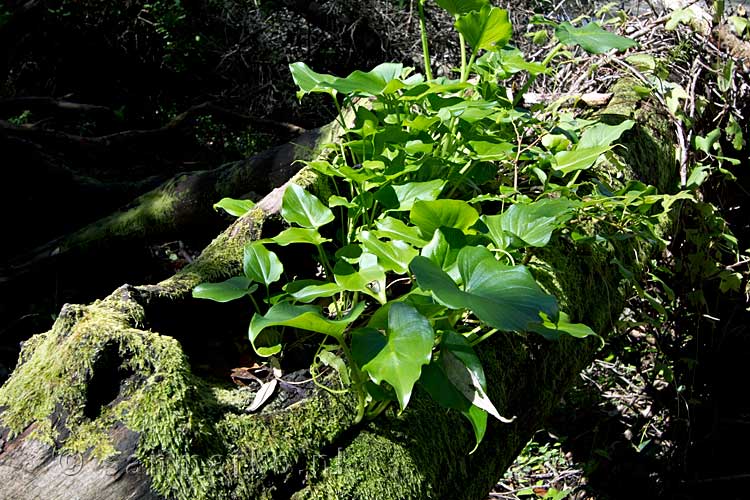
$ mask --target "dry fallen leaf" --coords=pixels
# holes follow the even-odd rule
[[[261,385],[261,387],[256,395],[254,400],[250,407],[249,406],[248,412],[253,412],[257,410],[266,403],[269,398],[273,395],[278,384],[278,380],[274,378],[268,382]]]

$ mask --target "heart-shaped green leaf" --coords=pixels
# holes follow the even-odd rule
[[[429,395],[443,407],[458,410],[470,421],[475,435],[475,446],[471,451],[475,451],[486,433],[487,421],[487,412],[474,405],[460,393],[447,376],[440,360],[433,360],[430,364],[423,367],[419,382],[427,391]]]
[[[574,171],[587,169],[593,165],[597,161],[600,156],[611,148],[610,146],[599,146],[595,147],[578,148],[568,151],[562,151],[557,153],[554,157],[555,161],[552,166],[554,170],[561,172],[566,175]]]
[[[281,246],[286,246],[290,244],[301,243],[306,243],[318,246],[331,240],[322,237],[316,229],[312,228],[305,228],[291,227],[284,230],[269,240]]]
[[[440,179],[424,182],[412,182],[400,185],[391,185],[385,186],[375,193],[375,198],[385,207],[390,210],[406,211],[411,209],[414,203],[419,200],[424,200],[429,201],[437,199],[446,182]]]
[[[319,307],[308,305],[294,305],[287,302],[280,302],[272,306],[265,315],[255,314],[250,322],[249,331],[249,338],[255,350],[259,355],[268,357],[281,351],[281,339],[279,333],[269,327],[282,326],[321,333],[332,336],[340,340],[343,333],[349,325],[358,318],[365,308],[365,302],[359,302],[343,319],[333,320],[323,315]]]
[[[457,256],[460,249],[466,246],[466,237],[462,231],[452,228],[443,227],[436,230],[431,241],[427,245],[422,248],[421,255],[429,259],[440,266],[441,268],[454,278],[458,277],[458,272],[456,264]]]
[[[240,298],[253,292],[257,289],[257,285],[251,286],[252,281],[244,276],[240,276],[231,278],[223,282],[215,283],[201,283],[193,289],[192,296],[196,298],[213,300],[219,302],[228,302]]]
[[[391,270],[398,274],[404,274],[407,272],[409,263],[418,254],[417,250],[403,241],[393,240],[387,242],[380,240],[372,233],[368,231],[363,231],[358,235],[358,239],[368,252],[377,256],[379,264],[386,270]]]
[[[309,193],[299,186],[295,184],[289,184],[284,193],[282,200],[281,215],[288,223],[294,223],[306,228],[318,228],[334,220],[334,216],[331,210],[327,207],[315,196]]]
[[[476,442],[473,452],[483,439],[486,429],[488,412],[505,423],[509,420],[501,417],[486,394],[487,387],[484,373],[480,360],[467,340],[462,336],[452,331],[445,331],[441,341],[441,354],[439,360],[433,360],[428,366],[424,367],[419,381],[433,398],[444,407],[459,410],[471,423],[474,430]]]
[[[398,219],[391,217],[386,217],[376,222],[377,230],[372,232],[379,237],[403,241],[417,247],[423,247],[427,242],[420,235],[418,228],[414,226],[410,226]]]
[[[597,23],[591,22],[579,28],[566,21],[560,24],[555,30],[555,34],[560,42],[565,45],[580,45],[586,52],[597,54],[605,53],[612,49],[625,50],[638,44],[635,41],[609,32],[601,28]]]
[[[373,254],[365,252],[358,257],[359,268],[358,272],[349,262],[342,260],[337,261],[334,267],[334,278],[337,284],[344,289],[350,291],[360,291],[366,293],[376,299],[382,304],[386,302],[385,289],[385,270],[378,262],[377,257]]]
[[[374,334],[379,332],[368,329],[362,329],[375,346],[380,345],[378,352],[362,366],[362,370],[368,373],[374,382],[379,383],[385,381],[395,389],[401,410],[407,406],[415,383],[419,379],[422,367],[430,362],[432,348],[434,341],[434,333],[428,320],[413,307],[400,302],[394,302],[388,311],[388,326],[385,341],[374,342]],[[353,341],[352,349],[361,351],[354,355],[356,359],[364,360],[372,356],[373,349],[363,354],[360,347],[364,343]]]
[[[323,284],[312,284],[301,288],[293,292],[290,292],[290,295],[300,302],[308,303],[323,297],[331,297],[344,289],[336,283],[325,283]]]
[[[334,91],[329,85],[336,80],[335,76],[317,73],[311,69],[303,62],[296,62],[289,65],[292,76],[295,83],[301,90],[296,93],[299,100],[307,93],[320,92],[328,93],[333,95]]]
[[[484,49],[488,50],[493,49],[495,45],[501,47],[510,40],[512,33],[512,29],[507,10],[486,5],[479,11],[472,11],[458,17],[455,23],[455,27],[464,37],[467,42],[472,48],[474,52],[480,49]]]
[[[338,78],[331,82],[330,86],[341,93],[369,96],[385,95],[390,94],[410,85],[413,85],[422,81],[421,75],[415,75],[404,80],[400,78],[403,73],[403,65],[399,63],[382,63],[368,72],[363,72],[358,69],[345,78]]]
[[[633,120],[625,120],[617,125],[610,125],[600,122],[586,129],[577,145],[578,149],[584,148],[609,146],[621,136],[623,132],[632,128],[635,123]]]
[[[435,229],[443,226],[455,228],[464,231],[468,229],[478,220],[479,216],[478,212],[466,202],[461,200],[443,199],[431,201],[418,201],[414,203],[410,212],[410,221],[419,228],[423,237],[432,239]]]
[[[567,314],[560,312],[557,324],[544,317],[542,322],[532,326],[529,330],[539,334],[548,340],[558,340],[564,334],[577,338],[584,338],[590,336],[595,336],[601,338],[589,327],[584,324],[578,323],[571,323]]]
[[[283,271],[283,266],[279,259],[275,253],[266,249],[264,245],[260,242],[252,242],[244,246],[243,266],[245,275],[251,280],[265,284],[267,286],[279,279]]]
[[[545,246],[549,241],[554,230],[560,227],[572,216],[571,211],[575,204],[567,198],[545,199],[528,204],[512,204],[503,214],[492,216],[484,216],[482,219],[489,229],[492,240],[500,248],[507,248],[512,241],[507,235],[513,235],[527,245],[537,247]]]
[[[508,331],[523,331],[528,329],[531,325],[540,321],[540,313],[545,313],[548,317],[558,319],[557,301],[541,289],[529,272],[524,266],[507,266],[500,263],[493,258],[488,258],[484,252],[476,252],[466,247],[459,252],[458,258],[459,266],[464,282],[464,290],[459,289],[451,277],[426,257],[416,257],[409,266],[420,288],[430,292],[438,302],[452,309],[470,309],[480,320],[497,329]]]
[[[227,198],[223,198],[212,206],[215,209],[222,209],[231,215],[238,217],[243,215],[254,207],[255,203],[250,200],[246,200]]]

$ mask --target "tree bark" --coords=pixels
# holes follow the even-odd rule
[[[480,350],[489,384],[489,395],[502,414],[517,417],[510,425],[492,421],[482,444],[472,455],[474,436],[460,414],[443,410],[419,390],[402,416],[389,411],[374,421],[354,426],[355,405],[351,395],[332,394],[307,383],[283,385],[265,408],[256,414],[246,411],[256,392],[228,386],[215,378],[210,371],[239,365],[242,353],[230,347],[243,334],[248,315],[229,313],[226,305],[203,304],[191,298],[191,291],[200,282],[220,280],[240,273],[243,244],[259,237],[277,209],[283,187],[274,191],[217,237],[190,266],[157,285],[123,285],[103,300],[87,305],[65,305],[51,330],[26,342],[17,369],[0,391],[0,497],[10,499],[53,498],[180,498],[410,499],[429,498],[482,499],[597,350],[598,341],[564,338],[554,343],[514,334],[494,335]],[[528,262],[537,278],[555,295],[574,321],[584,321],[604,336],[620,313],[626,297],[619,270],[611,263],[614,257],[633,264],[633,250],[642,255],[655,251],[647,242],[624,243],[613,251],[575,245],[560,237]],[[675,184],[673,137],[660,135],[669,128],[652,108],[641,114],[649,117],[627,135],[626,178],[639,178],[663,188]],[[628,84],[622,84],[603,113],[605,119],[620,120],[637,112],[628,96]],[[304,168],[290,180],[321,191],[326,181]],[[228,359],[213,359],[206,351],[214,344]]]

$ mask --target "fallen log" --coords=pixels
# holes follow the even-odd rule
[[[78,230],[47,242],[20,256],[13,258],[0,271],[0,284],[9,282],[31,271],[63,259],[82,258],[117,247],[148,244],[158,237],[162,242],[189,232],[216,228],[220,220],[211,207],[215,202],[224,197],[260,196],[289,179],[302,165],[296,161],[311,158],[318,154],[323,146],[330,141],[337,126],[336,122],[304,133],[297,139],[244,160],[228,163],[214,169],[179,174],[137,198],[127,205],[107,216],[91,223]]]

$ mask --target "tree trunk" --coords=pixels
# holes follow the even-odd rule
[[[215,376],[246,361],[240,347],[250,313],[192,299],[191,290],[202,281],[217,281],[240,273],[243,244],[258,237],[278,209],[280,188],[218,236],[189,267],[156,285],[123,285],[103,300],[87,305],[65,305],[51,330],[26,342],[16,370],[0,391],[0,497],[9,499],[56,498],[64,499],[181,498],[409,499],[426,498],[483,499],[597,349],[598,341],[564,338],[554,343],[514,334],[496,335],[480,349],[493,401],[503,415],[516,417],[512,424],[490,422],[485,440],[472,455],[474,435],[459,413],[444,410],[419,390],[402,416],[390,411],[373,421],[354,426],[355,406],[352,396],[321,391],[310,382],[283,384],[261,412],[247,413],[256,392],[227,385]],[[624,306],[625,291],[618,268],[611,263],[614,257],[634,264],[634,250],[641,256],[655,251],[647,242],[625,243],[613,252],[593,247],[580,247],[559,238],[528,262],[533,272],[574,320],[587,322],[598,334],[607,334]],[[635,114],[641,123],[623,139],[628,143],[625,178],[639,178],[663,188],[674,184],[674,138],[664,132],[670,125],[652,109],[639,113],[628,97],[631,84],[622,81],[603,116],[616,121]],[[314,190],[324,189],[325,181],[304,168],[291,179]],[[283,375],[289,382],[301,378],[294,372]]]

